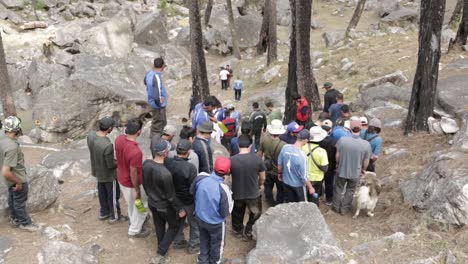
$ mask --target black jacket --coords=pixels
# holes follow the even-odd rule
[[[331,89],[327,91],[324,96],[324,107],[323,112],[328,112],[328,110],[331,105],[337,103],[336,98],[339,92],[338,91],[334,89]]]
[[[177,156],[173,158],[166,159],[165,165],[172,175],[175,192],[178,199],[185,205],[192,205],[194,202],[194,197],[190,193],[190,187],[196,177],[197,177],[198,173],[194,165],[188,162],[187,160]]]
[[[193,151],[198,155],[199,161],[199,172],[205,172],[209,174],[213,171],[213,157],[211,148],[209,140],[201,139],[203,138],[196,137],[192,145]]]
[[[320,147],[326,150],[328,158],[329,164],[328,168],[328,172],[330,172],[335,171],[336,167],[336,141],[333,137],[329,136],[328,136],[323,140],[319,143],[319,145]]]

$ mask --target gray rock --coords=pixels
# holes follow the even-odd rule
[[[267,84],[271,82],[273,79],[279,75],[281,67],[278,65],[276,65],[266,71],[262,76],[262,81]]]
[[[444,132],[442,129],[440,125],[440,121],[431,116],[431,117],[428,118],[428,122],[429,130],[431,134],[441,135],[445,133]]]
[[[4,264],[5,263],[4,259],[8,253],[12,248],[14,243],[14,240],[8,236],[0,235],[0,264]]]
[[[375,256],[386,249],[387,249],[391,248],[394,243],[397,243],[402,241],[405,240],[405,236],[402,232],[398,232],[394,234],[375,241],[367,242],[356,246],[352,248],[352,251],[359,256],[362,257],[366,258],[367,257],[371,257]]]
[[[98,12],[96,7],[92,4],[87,2],[78,2],[76,5],[71,8],[70,9],[71,14],[77,17],[82,18],[86,17],[91,18],[96,16]]]
[[[28,70],[27,79],[25,79],[29,82],[29,86],[32,94],[39,94],[42,89],[52,85],[52,84],[63,83],[69,76],[67,67],[57,64],[49,64],[33,60]]]
[[[112,17],[118,13],[120,12],[121,7],[122,6],[117,3],[112,1],[103,6],[101,10],[102,17],[103,16],[108,17]]]
[[[138,22],[135,26],[134,34],[135,42],[143,46],[156,47],[156,48],[163,44],[167,44],[168,40],[167,22],[164,13],[157,9],[155,11],[142,16],[138,18]]]
[[[442,117],[441,121],[440,122],[441,129],[442,129],[444,133],[448,134],[452,134],[457,133],[460,129],[456,121],[453,119],[445,117]]]
[[[389,82],[387,83],[381,84],[374,86],[370,86],[366,88],[361,88],[360,92],[355,100],[351,105],[354,111],[361,110],[366,110],[370,108],[378,107],[382,106],[387,102],[395,101],[400,103],[406,106],[409,102],[411,94],[411,90],[407,88],[397,86]]]
[[[0,3],[4,6],[9,9],[14,9],[16,10],[24,8],[24,2],[21,0],[1,0]]]
[[[399,0],[376,0],[372,1],[372,0],[369,2],[375,2],[377,9],[376,7],[379,16],[382,17],[384,17],[400,8]]]
[[[253,15],[248,15],[239,17],[235,22],[237,32],[239,41],[239,48],[244,49],[252,47],[255,47],[258,42],[260,29],[261,29],[262,19],[261,15],[255,14],[251,14]],[[232,43],[231,34],[227,34],[227,43],[228,47],[232,47]]]
[[[91,166],[89,158],[89,151],[85,148],[77,148],[75,149],[65,149],[58,152],[54,152],[48,155],[42,160],[41,165],[42,165],[50,170],[56,178],[64,180],[69,178],[74,177],[86,178],[91,176],[91,172],[90,170]]]
[[[98,260],[92,255],[87,252],[78,246],[70,243],[58,241],[49,241],[40,251],[38,254],[38,263],[41,264],[55,263],[70,264],[97,264]]]
[[[15,24],[17,24],[17,25],[25,21],[24,20],[24,19],[11,10],[7,9],[8,8],[1,4],[0,5],[0,19],[3,20],[9,20]],[[4,27],[4,31],[6,31],[5,29]]]
[[[327,47],[341,46],[342,45],[345,38],[345,32],[341,31],[336,31],[338,32],[324,32],[322,36],[324,40]]]
[[[439,253],[439,255],[433,257],[417,260],[410,262],[410,264],[437,264],[441,263],[448,264],[456,264],[458,263],[457,259],[449,249],[447,252],[443,252]]]
[[[401,86],[406,83],[408,82],[408,80],[405,76],[402,71],[396,71],[396,72],[368,81],[359,85],[359,89],[365,89],[369,87],[381,85],[387,83],[387,82],[392,83],[397,86]]]
[[[406,8],[401,8],[397,10],[392,12],[391,12],[386,16],[381,19],[381,22],[393,26],[398,26],[403,27],[418,23],[419,18],[419,14],[418,10],[414,9]]]
[[[314,204],[305,202],[297,203],[282,204],[274,207],[270,207],[266,213],[261,216],[254,226],[254,234],[257,240],[256,248],[249,252],[247,256],[247,263],[251,264],[258,263],[336,263],[344,261],[345,255],[341,249],[338,242],[329,229],[323,217],[318,208]],[[308,224],[311,222],[315,223],[312,225]]]
[[[173,5],[171,6],[176,13],[183,16],[188,16],[189,14],[189,9],[180,5]]]
[[[403,122],[406,118],[407,114],[407,109],[395,104],[388,102],[382,102],[382,106],[372,108],[365,111],[365,115],[371,119],[374,118],[379,118],[383,123],[383,127],[393,128],[397,128],[402,126]]]
[[[397,160],[402,160],[407,158],[410,157],[410,152],[406,149],[399,149],[394,152],[385,156],[383,159],[384,160],[387,162],[393,161],[391,162],[393,162]]]
[[[311,28],[314,29],[318,29],[323,28],[323,27],[322,23],[314,19],[312,19],[311,22]]]

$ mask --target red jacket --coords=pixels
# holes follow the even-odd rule
[[[304,122],[308,120],[309,119],[310,111],[310,107],[309,103],[305,97],[301,95],[300,104],[297,108],[296,113],[296,119],[301,122]]]
[[[221,122],[227,127],[228,131],[229,132],[224,133],[224,136],[229,137],[234,137],[236,134],[236,120],[233,118],[227,117]]]

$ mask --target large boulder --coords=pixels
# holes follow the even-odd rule
[[[322,36],[324,40],[327,47],[332,47],[342,45],[344,41],[345,37],[345,32],[341,31],[336,31],[338,32],[326,32],[322,34]]]
[[[261,30],[262,18],[259,14],[252,14],[250,15],[242,16],[238,18],[235,22],[237,32],[239,41],[239,48],[244,49],[256,46],[257,42],[258,43],[260,28]],[[227,43],[229,47],[232,47],[232,41],[231,34],[228,35]]]
[[[304,202],[283,204],[269,208],[267,212],[260,217],[255,224],[253,229],[257,242],[256,247],[247,256],[247,264],[270,263],[339,263],[344,261],[345,255],[341,249],[338,242],[329,229],[320,211],[315,204]]]
[[[417,9],[405,8],[401,8],[397,10],[392,12],[391,12],[386,16],[381,19],[381,23],[382,22],[391,26],[396,26],[403,27],[408,26],[412,24],[417,24],[419,20],[419,13]]]
[[[362,90],[371,87],[381,85],[387,83],[391,83],[397,86],[401,86],[406,83],[408,82],[408,80],[405,76],[402,71],[396,71],[396,72],[388,74],[384,76],[371,80],[365,82],[359,85],[359,89]]]
[[[141,16],[137,18],[137,24],[135,25],[134,38],[135,42],[141,45],[146,46],[153,47],[157,47],[168,42],[168,38],[167,23],[166,18],[163,12],[157,9],[155,11]]]
[[[405,119],[407,115],[407,108],[401,106],[390,102],[381,101],[379,102],[375,102],[375,104],[381,104],[380,106],[374,107],[367,110],[363,113],[370,119],[375,118],[382,120],[382,126],[389,128],[397,128],[402,126]]]
[[[68,264],[97,264],[99,263],[96,257],[89,253],[87,251],[80,247],[70,243],[59,241],[50,240],[40,251],[37,256],[38,256],[38,263],[41,264],[57,263]]]
[[[9,9],[20,9],[24,8],[25,2],[21,0],[1,0],[0,3],[2,5]]]
[[[393,84],[393,83],[388,82],[386,83],[377,85],[364,88],[361,88],[356,100],[352,103],[352,107],[354,111],[359,110],[366,110],[370,108],[382,106],[386,102],[390,102],[395,101],[406,105],[409,101],[411,96],[411,90],[405,87],[400,87]]]

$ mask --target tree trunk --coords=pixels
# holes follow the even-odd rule
[[[354,13],[350,21],[346,31],[345,36],[348,36],[351,30],[355,29],[360,19],[363,12],[365,6],[366,0],[359,0],[359,2],[358,2]]]
[[[284,123],[286,124],[290,122],[295,120],[296,114],[296,105],[291,96],[298,93],[296,69],[297,69],[296,60],[296,0],[289,0],[291,12],[291,16],[290,48],[288,66],[288,75],[287,86],[285,90],[285,104]]]
[[[267,41],[269,33],[269,10],[270,4],[269,4],[271,0],[265,0],[265,4],[263,10],[263,17],[261,29],[259,35],[259,40],[256,47],[257,49],[257,55],[261,55],[267,51],[268,42]]]
[[[268,7],[269,7],[269,13],[268,34],[268,46],[267,65],[269,65],[273,62],[277,60],[277,17],[276,4],[276,0],[266,1],[270,3]]]
[[[201,23],[201,19],[199,9],[199,0],[190,0],[188,4],[189,6],[189,14],[191,49],[191,61],[192,83],[192,92],[195,103],[199,103],[209,96],[209,86],[207,74],[206,64],[203,45],[203,36]]]
[[[9,80],[7,67],[2,37],[2,33],[0,31],[0,96],[3,108],[3,113],[5,117],[16,115],[16,108],[14,103],[13,94]]]
[[[208,0],[205,11],[204,16],[204,24],[205,28],[208,27],[212,10],[213,6],[213,0]],[[194,0],[189,0],[189,2],[196,1]],[[198,3],[197,4],[198,6]]]
[[[234,56],[239,60],[241,60],[241,55],[239,45],[239,41],[235,24],[232,6],[231,0],[226,0],[227,8],[229,19],[230,28],[232,41]]]
[[[457,22],[460,17],[464,3],[464,0],[458,0],[448,24],[450,26],[454,26],[456,22]]]
[[[413,84],[412,93],[408,111],[405,130],[405,134],[415,131],[428,131],[428,117],[432,116],[436,98],[436,92],[439,68],[441,33],[443,22],[445,7],[445,0],[423,0],[421,4],[420,26],[419,33],[419,43],[418,62]]]
[[[464,0],[462,17],[460,23],[455,40],[454,40],[453,44],[458,46],[460,47],[467,44],[468,30],[468,0]]]
[[[297,85],[299,94],[305,96],[310,104],[311,103],[315,112],[321,108],[320,98],[316,81],[313,75],[311,64],[310,47],[310,34],[311,16],[312,0],[301,0],[296,2],[296,25],[295,29],[296,33],[296,49],[297,71]]]

